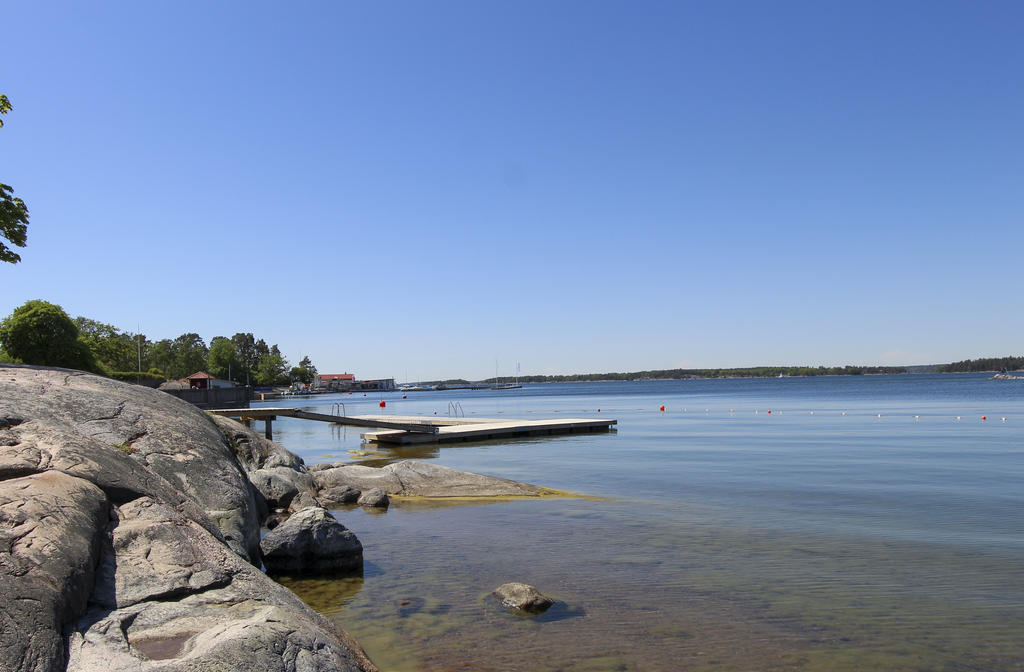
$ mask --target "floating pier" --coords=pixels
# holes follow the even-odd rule
[[[363,438],[369,441],[397,444],[441,443],[484,440],[527,436],[609,431],[618,422],[613,419],[590,419],[568,418],[545,420],[522,420],[452,417],[435,417],[376,415],[351,416],[310,412],[295,408],[217,409],[206,411],[212,414],[248,420],[263,420],[265,424],[265,436],[272,440],[272,422],[280,416],[376,429],[380,431],[363,433]]]
[[[545,420],[526,420],[448,417],[442,418],[423,418],[404,416],[381,416],[381,420],[394,424],[403,424],[417,421],[437,427],[436,433],[411,432],[400,429],[384,429],[380,431],[363,433],[363,439],[376,442],[402,444],[443,443],[466,441],[475,441],[527,436],[609,431],[618,422],[613,419],[590,419],[568,418]]]

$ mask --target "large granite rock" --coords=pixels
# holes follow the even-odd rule
[[[237,421],[219,416],[211,416],[233,448],[236,456],[246,472],[250,481],[262,497],[266,510],[261,509],[265,515],[269,510],[278,509],[297,511],[310,506],[319,506],[316,487],[301,458],[280,445],[265,438]]]
[[[377,468],[353,464],[339,465],[310,470],[318,490],[325,491],[347,485],[361,491],[377,488],[391,495],[431,497],[489,497],[512,496],[538,496],[552,492],[544,488],[516,481],[466,472],[439,465],[418,461],[404,461]]]
[[[283,672],[375,671],[357,645],[246,560],[258,560],[258,495],[252,487],[234,448],[207,414],[164,393],[73,371],[0,365],[0,672],[191,670],[271,670]]]
[[[211,418],[227,438],[236,455],[246,471],[250,472],[265,468],[286,467],[299,471],[305,471],[302,459],[279,444],[266,438],[257,432],[237,421],[223,416],[211,416]]]
[[[354,534],[337,521],[327,510],[320,508],[306,508],[296,513],[265,535],[261,543],[265,565],[268,572],[290,574],[356,572],[361,570],[363,561],[362,546]]]
[[[106,528],[108,503],[103,491],[88,481],[58,472],[48,472],[0,481],[0,670],[63,670],[66,657],[62,629],[84,612],[92,589],[102,530]]]
[[[243,669],[251,671],[306,672],[375,670],[360,649],[345,637],[337,637],[331,624],[304,605],[297,597],[242,560],[206,530],[152,499],[143,498],[115,508],[109,531],[110,544],[104,549],[91,607],[70,631],[68,672],[148,670],[178,671]]]
[[[91,479],[113,496],[130,497],[149,489],[137,480],[164,481],[179,493],[178,500],[191,500],[215,524],[230,547],[245,559],[258,560],[260,522],[258,506],[246,475],[227,440],[210,417],[192,405],[163,392],[75,371],[5,365],[0,370],[0,415],[17,422],[18,442],[7,455],[0,464],[0,473],[36,473],[50,469]],[[123,453],[149,472],[144,479],[139,469],[109,469],[113,451]],[[107,489],[123,487],[119,495]]]

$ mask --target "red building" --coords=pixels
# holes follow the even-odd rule
[[[317,379],[317,386],[322,388],[347,389],[351,388],[354,384],[355,380],[354,374],[318,374]]]

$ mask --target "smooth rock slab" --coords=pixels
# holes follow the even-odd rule
[[[362,546],[356,536],[335,519],[327,510],[320,508],[307,508],[295,514],[266,534],[261,543],[265,567],[269,573],[303,574],[308,573],[336,573],[361,571],[363,561]]]
[[[323,490],[347,485],[362,491],[378,488],[391,495],[434,497],[473,497],[538,496],[550,492],[544,488],[521,482],[462,471],[426,462],[409,460],[395,463],[379,468],[368,467],[363,465],[347,465],[316,469],[310,471],[318,489]]]
[[[498,587],[493,593],[501,602],[503,606],[534,614],[544,612],[554,604],[554,600],[540,593],[537,589],[530,585],[516,582],[510,582]]]

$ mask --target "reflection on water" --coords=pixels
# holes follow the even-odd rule
[[[398,500],[386,514],[371,516],[357,507],[335,513],[363,542],[366,568],[361,582],[306,580],[285,583],[355,636],[384,670],[767,670],[1023,670],[1024,666],[1024,430],[1024,387],[964,377],[902,377],[853,380],[709,381],[526,388],[519,396],[465,395],[461,402],[468,414],[532,417],[618,408],[619,432],[429,448],[419,459],[609,499],[536,499],[468,506],[423,506]],[[353,458],[347,450],[367,451],[366,464],[409,458],[408,449],[374,448],[361,443],[357,433],[281,421],[280,441],[311,462]],[[558,600],[558,609],[547,618],[521,619],[494,605],[488,593],[507,581],[523,581]],[[424,397],[395,412],[430,415],[437,398]]]
[[[401,460],[428,459],[438,458],[440,454],[440,447],[436,444],[426,444],[402,446],[377,443],[366,443],[359,449],[354,449],[349,451],[350,460],[366,466],[377,467],[382,467]]]

